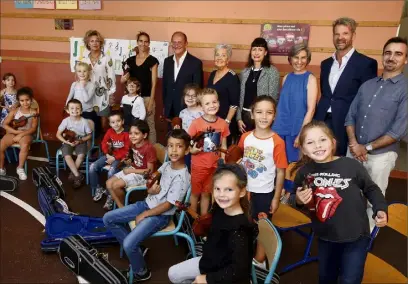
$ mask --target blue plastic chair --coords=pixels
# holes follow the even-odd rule
[[[307,244],[305,249],[303,258],[300,260],[283,268],[278,274],[282,274],[287,272],[297,267],[313,261],[317,261],[319,258],[310,256],[310,252],[312,244],[314,237],[314,233],[312,229],[311,229],[310,233],[306,233],[300,229],[305,228],[311,228],[312,224],[311,219],[304,214],[297,210],[286,204],[280,204],[280,205],[277,211],[272,217],[272,222],[279,232],[283,233],[289,231],[294,231],[301,236],[307,239]]]
[[[282,242],[278,230],[274,226],[271,221],[265,218],[261,218],[263,219],[259,219],[258,224],[259,233],[257,238],[258,242],[262,245],[265,250],[266,254],[269,264],[269,271],[265,279],[265,283],[270,283],[274,275],[277,265],[279,261],[282,249]],[[257,278],[256,276],[254,264],[252,264],[251,272],[252,276],[252,284],[258,284]]]
[[[37,128],[35,137],[32,142],[31,145],[35,143],[40,143],[44,144],[48,161],[50,161],[50,157],[48,148],[48,144],[44,139],[43,141],[42,136],[40,122],[40,118],[38,118]],[[14,144],[10,146],[13,150],[14,160],[17,161],[18,161],[18,155],[16,149],[20,149],[20,145],[18,144]],[[6,150],[5,154],[6,158],[9,163],[11,163],[11,160]],[[27,174],[27,161],[26,159],[24,166],[26,174]]]
[[[86,184],[89,184],[89,171],[90,157],[94,149],[100,151],[100,147],[99,146],[95,146],[95,134],[93,121],[88,119],[88,124],[89,122],[91,127],[92,132],[92,136],[91,143],[85,157],[85,161],[83,162],[85,166],[86,182]],[[56,155],[56,174],[58,178],[59,176],[59,171],[61,163],[65,171],[67,168],[64,158],[63,159],[61,148],[57,150]],[[61,157],[61,161],[60,163],[60,159]]]
[[[192,257],[197,257],[193,239],[185,233],[181,232],[181,229],[186,213],[185,211],[181,211],[181,213],[176,213],[175,215],[179,215],[177,219],[177,224],[175,224],[173,218],[167,227],[160,231],[152,235],[151,237],[158,237],[173,236],[177,241],[176,237],[181,237],[186,239],[190,249]],[[185,198],[186,203],[189,201],[191,193],[191,186],[189,186]],[[130,266],[129,277],[129,283],[133,283],[133,272]],[[133,230],[136,226],[135,221],[129,222],[129,227]],[[121,257],[123,253],[123,248],[121,246]],[[178,244],[176,241],[176,245]]]

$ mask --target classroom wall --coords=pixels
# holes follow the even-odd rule
[[[99,11],[52,11],[33,9],[27,10],[15,9],[12,1],[1,1],[1,74],[12,72],[16,74],[19,86],[28,85],[32,87],[41,106],[42,131],[46,139],[55,139],[55,133],[61,118],[61,111],[74,76],[69,67],[69,36],[81,36],[89,29],[97,29],[107,38],[134,38],[137,32],[141,30],[148,32],[152,40],[169,41],[172,33],[177,30],[183,30],[188,36],[190,52],[204,61],[205,82],[213,66],[213,48],[216,43],[226,43],[233,44],[232,68],[239,70],[245,65],[251,40],[260,35],[261,24],[270,22],[311,23],[310,44],[313,53],[310,68],[319,78],[319,63],[333,53],[331,21],[342,16],[353,17],[359,24],[355,45],[358,50],[378,60],[381,68],[381,49],[386,40],[396,34],[401,12],[403,1],[215,1],[103,1],[103,9]],[[54,29],[54,18],[74,18],[74,31],[59,31]],[[273,56],[272,61],[283,75],[290,70],[285,56]],[[157,97],[157,117],[162,109],[161,94],[161,84],[160,79]],[[159,132],[164,132],[164,123],[157,122]],[[119,101],[123,90],[119,86],[117,98]]]

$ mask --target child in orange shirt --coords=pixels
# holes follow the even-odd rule
[[[227,143],[226,139],[230,133],[228,124],[221,118],[216,115],[219,109],[218,93],[213,89],[207,88],[202,90],[200,99],[204,114],[199,118],[196,119],[191,123],[188,132],[192,138],[201,131],[205,132],[210,128],[215,131],[205,137],[204,146],[199,148],[197,147],[197,143],[194,144],[190,151],[192,155],[191,174],[192,194],[190,200],[192,209],[197,212],[198,201],[201,196],[200,209],[201,215],[207,214],[210,203],[210,194],[212,190],[211,185],[212,181],[212,177],[216,169],[219,156],[219,152],[213,151],[220,146],[225,149],[227,148]],[[210,135],[213,137],[219,136],[219,145],[213,145],[214,141],[211,140]]]

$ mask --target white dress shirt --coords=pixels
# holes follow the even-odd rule
[[[333,93],[335,89],[340,77],[344,70],[347,65],[348,62],[355,50],[354,46],[347,54],[342,57],[342,61],[341,64],[337,61],[336,57],[336,53],[333,53],[332,57],[333,59],[333,63],[330,71],[329,78],[329,83],[332,93]],[[331,107],[330,107],[327,112],[331,112]]]
[[[177,65],[176,55],[173,56],[174,64],[174,81],[176,81],[178,74],[181,68],[187,54],[187,49],[181,57],[180,57],[179,61],[179,65]]]

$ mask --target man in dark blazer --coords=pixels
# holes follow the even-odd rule
[[[353,44],[357,24],[353,19],[347,18],[340,18],[333,22],[333,41],[336,51],[332,56],[321,63],[320,85],[321,91],[321,98],[317,106],[314,118],[325,122],[333,131],[337,141],[337,155],[346,156],[348,140],[344,124],[349,108],[361,85],[366,81],[377,76],[377,70],[378,66],[377,61],[358,52],[354,49]]]
[[[171,43],[174,53],[175,54],[165,58],[163,69],[163,95],[164,113],[165,117],[170,118],[177,117],[185,104],[182,100],[183,90],[186,84],[191,83],[195,83],[202,87],[203,85],[203,72],[202,61],[187,52],[187,36],[181,32],[175,32],[172,36]]]

